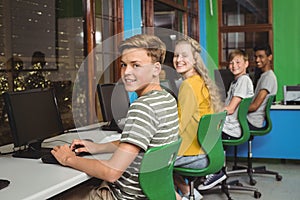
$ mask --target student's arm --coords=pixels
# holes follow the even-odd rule
[[[257,110],[260,106],[264,100],[267,96],[268,95],[268,91],[264,89],[261,89],[258,94],[250,105],[249,108],[249,112],[253,112]]]
[[[226,110],[228,115],[229,115],[233,114],[236,109],[240,103],[242,99],[243,98],[241,98],[237,96],[233,96],[233,97],[228,105],[227,106],[226,105],[224,109]]]
[[[74,152],[72,152],[70,147],[67,145],[54,147],[54,148],[51,152],[62,165],[70,167],[84,172],[91,176],[110,182],[114,182],[120,178],[123,173],[136,157],[140,151],[140,147],[127,143],[120,143],[118,147],[111,158],[112,159],[106,160],[102,160],[92,159],[76,156]]]

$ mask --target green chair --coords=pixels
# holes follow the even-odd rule
[[[252,100],[252,98],[245,98],[241,100],[238,110],[238,121],[239,121],[242,133],[241,137],[237,139],[223,140],[223,145],[226,146],[234,146],[234,165],[236,165],[237,161],[237,146],[249,141],[250,136],[250,132],[247,117],[248,110]],[[227,184],[226,179],[222,184],[222,190],[228,190],[249,191],[253,191],[254,193],[254,197],[256,198],[260,198],[261,194],[256,188],[243,186],[238,180],[232,181],[228,183]],[[223,168],[224,174],[225,172],[227,176],[240,173],[240,171],[238,170],[228,171],[224,169]]]
[[[223,140],[223,144],[226,146],[237,146],[242,144],[248,141],[250,137],[249,127],[248,125],[247,116],[248,110],[252,100],[252,98],[243,98],[240,103],[239,105],[238,112],[238,119],[241,129],[242,133],[241,137],[237,139]]]
[[[147,197],[151,200],[158,200],[163,199],[174,200],[176,199],[175,190],[173,179],[173,170],[174,164],[181,142],[181,137],[177,141],[170,144],[159,147],[152,147],[146,151],[142,160],[140,169],[139,178],[140,184],[143,191]]]
[[[261,174],[266,174],[275,175],[277,181],[281,181],[282,180],[282,176],[277,172],[267,170],[265,166],[253,167],[252,164],[252,141],[254,138],[254,136],[262,136],[268,134],[272,129],[272,123],[270,113],[270,109],[275,97],[275,95],[270,95],[268,98],[267,103],[265,109],[265,126],[261,128],[254,130],[250,130],[250,137],[248,141],[248,155],[247,159],[248,163],[246,168],[239,172],[243,172],[248,173],[251,185],[255,185],[256,183],[257,182],[253,179],[253,175],[254,173]],[[240,169],[242,168],[238,166],[234,166],[234,169]]]
[[[212,174],[217,172],[223,167],[225,158],[224,155],[224,151],[222,143],[221,134],[226,115],[226,111],[217,113],[209,114],[202,116],[199,122],[198,130],[197,134],[198,138],[198,141],[203,149],[205,150],[209,163],[207,167],[202,169],[194,169],[178,167],[174,167],[174,172],[186,177],[188,178],[190,189],[190,199],[194,199],[194,193],[193,195],[194,187],[194,181],[195,177],[203,177],[207,175]]]

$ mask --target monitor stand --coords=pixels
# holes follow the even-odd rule
[[[113,120],[106,125],[102,125],[101,128],[102,130],[109,131],[117,131],[118,133],[122,133],[122,130],[115,121],[116,120]]]
[[[23,158],[38,159],[42,157],[42,156],[46,154],[50,154],[50,152],[52,148],[42,148],[41,145],[42,141],[36,141],[31,143],[29,143],[27,148],[18,150],[13,153],[13,157]]]

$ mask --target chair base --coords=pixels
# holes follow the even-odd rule
[[[244,186],[237,180],[233,180],[235,181],[228,182],[228,183],[226,182],[216,186],[208,190],[201,191],[202,194],[208,194],[215,193],[216,191],[224,193],[227,197],[228,200],[232,200],[232,198],[230,194],[230,191],[248,191],[253,192],[254,198],[258,199],[259,198],[260,198],[262,194],[259,192],[257,188],[250,187],[246,186]]]
[[[282,180],[282,176],[277,172],[268,170],[267,171],[266,166],[263,166],[253,167],[252,162],[253,164],[252,149],[252,141],[254,137],[252,135],[248,141],[248,149],[247,166],[238,166],[237,163],[238,160],[237,155],[237,146],[234,147],[234,164],[232,168],[232,171],[226,173],[229,175],[239,174],[243,173],[247,173],[249,177],[249,181],[250,185],[254,185],[256,184],[256,180],[254,180],[253,175],[254,174],[258,174],[275,175],[277,181],[281,181]]]
[[[277,172],[269,170],[267,170],[266,166],[251,167],[241,166],[233,166],[232,171],[227,172],[227,173],[229,176],[238,174],[247,173],[249,177],[249,181],[250,185],[254,185],[256,184],[256,180],[253,177],[254,174],[274,175],[277,181],[281,181],[282,180],[282,176]]]
[[[257,188],[252,187],[248,186],[245,186],[237,180],[232,180],[234,181],[227,182],[227,178],[222,182],[222,183],[210,189],[206,190],[201,190],[202,195],[203,194],[207,194],[214,193],[217,191],[224,193],[227,197],[228,200],[232,200],[231,196],[229,191],[248,191],[253,192],[254,197],[257,199],[261,197],[261,193],[259,192]],[[225,168],[222,169],[227,176],[231,173],[229,172],[227,172]]]

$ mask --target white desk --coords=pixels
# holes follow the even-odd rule
[[[300,115],[300,105],[272,105],[270,113],[272,121],[272,128],[271,132],[263,136],[255,137],[252,143],[252,150],[253,158],[260,158],[283,159],[293,159],[300,160],[299,142],[300,138],[299,125],[298,126]],[[238,153],[238,157],[247,157],[248,151],[248,144],[247,142],[239,146]],[[232,155],[233,155],[233,149],[226,151]]]
[[[90,177],[86,174],[68,167],[64,167],[59,165],[47,164],[42,163],[41,159],[32,159],[14,158],[10,155],[0,157],[0,178],[10,180],[10,185],[0,191],[0,199],[7,200],[35,199],[39,200],[48,198],[60,193],[89,179]],[[114,132],[102,131],[98,129],[91,131],[65,134],[46,140],[47,141],[61,140],[71,142],[74,138],[91,139],[95,142],[103,143],[109,141],[117,140],[121,135]],[[52,146],[66,144],[60,141],[54,141],[56,142],[47,143],[42,146],[54,147]],[[112,154],[102,154],[97,156],[97,158],[106,159],[110,158]],[[1,150],[5,149],[12,148],[12,145],[8,145],[1,148]]]
[[[271,110],[300,110],[300,105],[272,105],[271,108]]]

